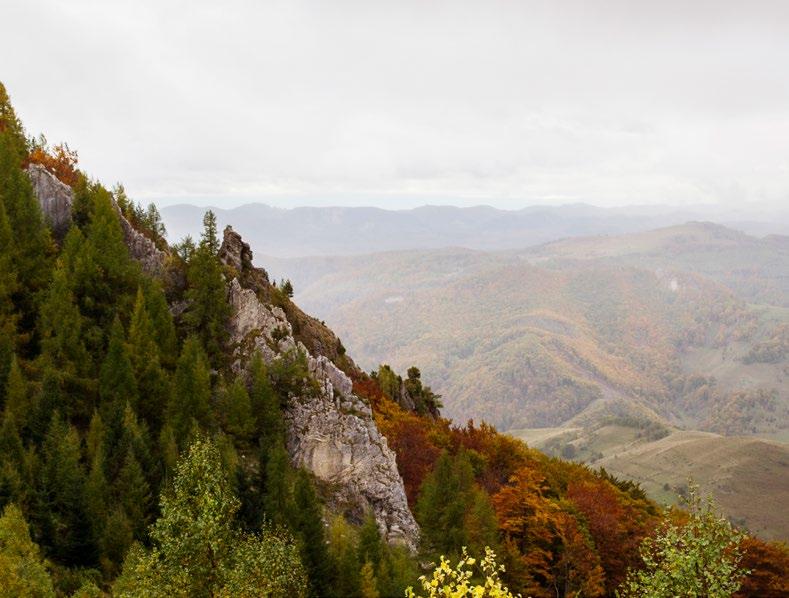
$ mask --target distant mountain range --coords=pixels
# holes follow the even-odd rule
[[[566,239],[515,251],[488,252],[459,249],[421,250],[350,256],[281,259],[269,257],[260,260],[274,276],[291,278],[300,304],[328,322],[362,366],[372,368],[386,360],[399,371],[418,363],[425,379],[446,397],[444,412],[453,418],[484,419],[550,453],[591,463],[642,482],[658,500],[669,499],[691,475],[727,505],[729,514],[768,536],[789,538],[785,518],[772,516],[775,505],[789,499],[789,309],[789,236],[774,235],[759,239],[712,223],[693,222],[644,232]],[[771,484],[759,484],[765,508],[756,508],[745,483],[757,462]],[[736,438],[741,435],[758,436],[744,443]],[[729,470],[720,469],[724,454]]]
[[[616,235],[678,224],[691,220],[712,220],[757,236],[789,233],[789,211],[750,206],[746,209],[724,210],[716,206],[697,206],[686,208],[658,206],[603,208],[582,204],[559,206],[534,206],[512,211],[483,206],[464,208],[445,206],[427,206],[406,210],[387,210],[376,208],[336,207],[306,207],[283,209],[261,204],[249,204],[231,209],[211,208],[216,213],[220,226],[231,223],[248,241],[255,252],[280,257],[346,255],[384,251],[460,247],[482,250],[516,249],[569,237],[592,235]],[[207,208],[188,205],[164,207],[161,212],[172,243],[187,235],[196,236],[202,228],[202,217]]]

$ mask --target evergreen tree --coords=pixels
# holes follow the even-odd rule
[[[138,540],[144,539],[150,511],[151,501],[150,487],[142,469],[131,448],[127,452],[123,465],[114,484],[114,491],[118,504],[122,505],[128,519],[132,526],[134,538]]]
[[[165,367],[174,367],[178,353],[178,342],[174,320],[161,285],[156,279],[146,278],[142,287],[145,300],[145,306],[151,322],[154,338],[158,347],[160,360]],[[135,312],[138,306],[135,302]],[[136,300],[139,301],[139,294]]]
[[[26,428],[28,422],[28,418],[32,412],[28,385],[23,375],[16,356],[12,358],[11,365],[7,379],[5,396],[4,417],[15,425],[20,432]]]
[[[193,336],[188,338],[184,344],[182,352],[179,358],[175,374],[172,400],[169,410],[169,421],[173,428],[176,440],[181,447],[185,446],[193,427],[193,422],[206,429],[210,427],[211,423],[210,398],[211,394],[210,375],[207,361],[200,342],[198,338]]]
[[[269,379],[266,366],[259,352],[256,352],[251,359],[249,367],[250,385],[250,399],[253,413],[257,416],[257,431],[260,437],[263,450],[268,450],[268,448],[283,441],[285,431],[285,427],[279,398],[273,389]]]
[[[83,376],[90,371],[92,361],[83,341],[83,318],[76,303],[69,282],[68,273],[60,264],[55,272],[41,311],[42,354],[50,364],[69,377]],[[79,232],[68,236],[76,244]]]
[[[370,561],[366,561],[361,569],[360,576],[360,594],[362,598],[380,598],[380,593],[377,588],[378,584],[373,565]]]
[[[332,519],[329,528],[329,544],[332,563],[335,571],[332,586],[328,595],[337,598],[358,598],[361,594],[361,579],[360,574],[362,565],[359,560],[357,542],[354,529],[345,520],[342,516],[337,516]]]
[[[163,414],[170,399],[171,389],[168,377],[160,363],[160,348],[156,341],[156,330],[150,317],[144,292],[140,287],[137,293],[129,331],[129,349],[132,363],[139,390],[138,412],[154,431],[161,426]],[[159,321],[157,325],[168,326],[165,322]],[[170,349],[175,350],[175,343]]]
[[[290,520],[290,526],[299,543],[301,558],[309,578],[311,596],[320,597],[329,595],[332,581],[332,563],[327,547],[321,506],[310,475],[302,469],[296,473],[294,486]]]
[[[285,525],[290,504],[290,467],[288,454],[283,444],[277,444],[268,451],[265,466],[265,482],[263,500],[263,504],[267,519],[277,525]]]
[[[254,430],[254,419],[249,394],[241,378],[235,378],[232,384],[221,389],[219,399],[219,407],[225,430],[241,441],[248,440]]]
[[[125,343],[125,335],[120,320],[116,317],[111,330],[108,350],[100,370],[99,387],[99,394],[102,401],[124,405],[128,403],[136,407],[138,401],[137,384],[129,353]]]
[[[110,495],[105,469],[105,461],[103,448],[99,448],[94,454],[90,462],[90,470],[84,487],[85,509],[90,523],[94,540],[100,547],[107,525],[107,514]]]
[[[54,415],[43,446],[42,470],[40,476],[39,498],[40,504],[36,512],[41,519],[41,527],[53,557],[63,564],[72,565],[93,565],[96,554],[95,547],[92,542],[90,521],[86,512],[83,489],[85,475],[80,463],[80,441],[76,429],[67,425],[59,416]]]
[[[437,553],[445,555],[458,555],[463,547],[469,546],[476,553],[483,551],[485,546],[480,546],[475,543],[495,539],[497,527],[495,517],[486,495],[476,486],[472,467],[467,453],[462,451],[453,457],[445,452],[439,458],[433,471],[423,482],[416,508],[417,517],[421,526],[425,543]]]
[[[0,405],[4,400],[4,393],[12,357],[15,350],[16,332],[16,322],[17,318],[12,298],[17,288],[17,280],[16,273],[13,263],[13,240],[2,197],[0,195]]]
[[[384,555],[384,549],[377,523],[373,514],[369,513],[365,518],[359,534],[359,559],[362,563],[367,562],[371,563],[373,567],[373,571],[376,571],[382,560]]]
[[[227,321],[230,315],[230,307],[227,300],[227,291],[223,273],[223,269],[218,257],[219,244],[216,227],[216,218],[210,210],[204,217],[204,230],[198,247],[189,261],[187,273],[188,287],[186,295],[189,306],[184,316],[184,320],[191,332],[201,340],[213,366],[218,368],[224,361],[223,352],[227,338]]]
[[[55,597],[55,591],[44,560],[37,545],[31,539],[29,529],[20,509],[14,505],[8,505],[4,510],[0,522],[0,598],[14,598],[24,596],[40,598]]]
[[[51,268],[51,258],[54,248],[51,237],[29,179],[22,169],[22,162],[27,153],[24,139],[12,123],[16,119],[6,97],[3,101],[7,104],[1,108],[5,113],[4,128],[0,132],[0,201],[3,205],[9,228],[14,233],[10,244],[6,238],[6,257],[10,252],[17,285],[12,296],[16,309],[21,315],[20,325],[23,333],[29,336],[33,331],[40,293],[47,285]]]

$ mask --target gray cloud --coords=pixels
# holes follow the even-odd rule
[[[322,202],[395,206],[444,201],[517,207],[528,203],[582,201],[604,205],[647,203],[789,201],[789,3],[726,1],[480,2],[370,1],[208,2],[11,0],[0,23],[0,74],[30,132],[44,132],[51,141],[66,140],[79,150],[82,166],[106,183],[122,180],[135,198],[168,201],[201,198],[226,205],[259,199],[285,205]]]

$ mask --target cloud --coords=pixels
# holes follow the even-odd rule
[[[77,147],[84,169],[108,183],[121,179],[135,198],[168,201],[206,197],[229,204],[255,199],[285,203],[373,203],[384,206],[399,202],[489,203],[509,207],[538,202],[586,201],[603,205],[662,202],[789,202],[789,5],[784,2],[584,2],[250,1],[212,2],[11,0],[0,23],[0,72],[28,129]]]

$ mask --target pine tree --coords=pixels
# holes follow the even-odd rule
[[[211,426],[210,398],[211,394],[210,375],[206,358],[198,338],[193,336],[188,338],[184,344],[177,366],[174,379],[174,389],[171,404],[169,410],[169,421],[173,428],[174,433],[179,446],[185,446],[193,427],[193,422],[206,429]]]
[[[224,425],[225,430],[241,441],[248,440],[254,430],[254,419],[249,394],[241,378],[235,378],[232,384],[221,389],[218,406]]]
[[[141,467],[133,452],[130,448],[127,453],[122,467],[114,484],[114,492],[118,504],[122,505],[128,519],[131,523],[135,539],[144,540],[151,504],[151,498],[150,487]]]
[[[329,595],[332,581],[332,567],[331,560],[327,547],[321,505],[314,487],[313,481],[308,473],[302,469],[296,473],[292,500],[291,513],[289,517],[290,527],[299,542],[301,558],[309,578],[311,596],[320,597]]]
[[[17,278],[13,260],[13,239],[6,213],[2,196],[0,196],[0,405],[4,400],[4,393],[12,357],[15,351],[16,333],[16,322],[17,318],[13,301],[13,296],[17,288]]]
[[[103,448],[99,448],[94,454],[90,463],[90,469],[84,487],[85,510],[91,525],[91,529],[94,541],[100,546],[107,525],[108,507],[110,498],[109,485],[106,477],[104,453]]]
[[[26,143],[15,130],[16,126],[8,124],[16,120],[9,103],[1,109],[6,113],[6,127],[0,131],[0,195],[9,227],[13,234],[12,242],[9,247],[16,276],[16,291],[13,295],[14,304],[21,317],[20,326],[23,333],[30,335],[34,327],[40,293],[47,285],[52,265],[51,257],[54,249],[49,230],[45,222],[37,200],[34,195],[30,181],[22,169],[22,162],[26,154]]]
[[[359,540],[359,558],[360,562],[368,562],[372,563],[374,572],[376,571],[384,556],[384,551],[379,529],[373,513],[369,513],[365,518],[363,525],[360,529]]]
[[[116,317],[111,330],[108,350],[100,370],[99,387],[99,394],[102,401],[111,402],[122,405],[129,404],[136,406],[138,402],[137,384],[130,357],[125,341],[125,335],[120,320]]]
[[[90,522],[86,511],[83,490],[85,475],[81,465],[80,442],[76,429],[67,425],[57,414],[53,419],[44,442],[39,495],[40,504],[37,510],[44,536],[45,543],[49,546],[51,555],[60,562],[69,565],[89,565],[95,562],[96,551],[93,543]]]
[[[154,338],[158,347],[160,360],[163,366],[170,368],[175,366],[178,353],[178,342],[173,317],[160,283],[156,279],[146,278],[143,287],[143,292],[145,299],[145,306],[151,322]],[[138,306],[135,302],[135,312]]]
[[[42,598],[55,597],[55,591],[44,560],[37,545],[32,541],[27,523],[20,509],[15,505],[9,505],[4,509],[0,522],[0,596],[7,597],[28,596]]]
[[[204,229],[200,244],[188,263],[187,278],[189,287],[186,296],[189,306],[184,316],[184,320],[190,331],[200,339],[214,367],[220,367],[224,361],[223,352],[228,335],[227,328],[227,321],[230,315],[230,307],[227,300],[227,291],[222,266],[218,257],[219,244],[216,227],[216,218],[210,210],[204,217]]]
[[[139,287],[137,294],[129,331],[129,350],[136,380],[138,381],[139,395],[138,409],[141,416],[151,427],[155,432],[161,425],[164,412],[170,399],[171,390],[168,376],[161,366],[160,361],[160,349],[156,341],[156,333],[153,322],[149,316],[146,299],[143,290]],[[159,321],[158,325],[168,326]]]
[[[288,454],[283,444],[277,444],[268,451],[265,463],[265,482],[263,500],[264,510],[268,520],[277,525],[285,525],[287,521],[287,516],[290,505],[290,467]]]
[[[29,417],[33,411],[30,399],[28,385],[23,375],[17,359],[15,355],[12,359],[11,365],[7,379],[5,395],[4,417],[15,425],[20,433],[27,427]]]
[[[375,574],[373,565],[370,561],[366,561],[361,569],[360,576],[360,592],[362,598],[380,598],[380,594],[377,588],[378,582]]]

